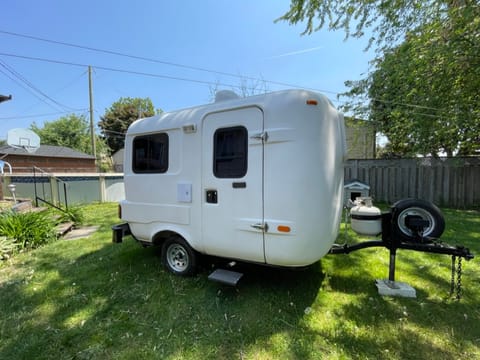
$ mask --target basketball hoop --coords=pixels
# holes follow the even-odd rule
[[[17,129],[12,129],[8,131],[7,136],[7,141],[8,145],[14,148],[20,149],[24,149],[28,153],[32,154],[36,152],[40,146],[40,139],[38,135],[34,132],[30,130],[21,128],[15,128]]]
[[[35,153],[38,149],[38,147],[26,146],[21,147],[28,152],[30,154],[31,154]]]

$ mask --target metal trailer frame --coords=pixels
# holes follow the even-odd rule
[[[412,229],[415,230],[416,236],[410,241],[401,240],[397,235],[395,225],[392,219],[392,213],[396,210],[394,209],[390,212],[382,213],[381,217],[382,221],[382,240],[370,240],[351,245],[346,244],[342,245],[333,245],[328,254],[348,254],[352,252],[367,248],[376,247],[383,247],[389,250],[390,254],[389,265],[389,272],[388,281],[393,283],[395,280],[396,254],[398,249],[408,250],[447,255],[452,255],[452,274],[451,291],[450,295],[453,295],[455,284],[455,274],[457,277],[456,299],[460,299],[461,289],[461,259],[463,258],[468,261],[474,258],[474,256],[469,249],[463,246],[453,246],[439,241],[439,239],[426,237],[422,237],[422,230],[428,226],[428,221],[420,219],[412,219],[411,222]],[[458,261],[457,270],[455,268],[457,257]]]

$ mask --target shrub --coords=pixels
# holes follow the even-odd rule
[[[81,225],[84,223],[85,219],[84,213],[82,208],[78,206],[73,206],[68,208],[68,210],[64,211],[60,214],[60,222],[64,222],[69,221],[73,222],[75,226]]]
[[[14,241],[14,239],[8,238],[5,236],[1,236],[0,239],[0,260],[3,260],[8,259],[18,246]]]
[[[41,245],[56,239],[55,225],[52,219],[42,212],[36,212],[18,213],[11,211],[0,213],[0,235],[10,238],[22,249],[27,248],[35,248]]]

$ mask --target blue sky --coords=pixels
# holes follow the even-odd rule
[[[336,93],[345,91],[344,82],[361,78],[373,56],[363,51],[368,39],[344,41],[344,33],[325,30],[302,36],[303,25],[291,26],[284,22],[273,23],[289,9],[289,0],[247,0],[237,1],[205,0],[163,1],[159,0],[117,1],[17,0],[3,3],[0,17],[0,94],[13,96],[12,100],[0,104],[0,139],[6,139],[7,130],[14,128],[28,128],[34,120],[38,125],[71,113],[88,115],[89,102],[87,64],[93,67],[94,118],[96,123],[110,105],[121,97],[150,97],[155,107],[168,111],[210,102],[213,88],[230,89],[241,84],[241,78],[260,79],[270,92],[294,86],[315,89],[326,94],[337,106]],[[148,61],[81,48],[86,47],[156,60]],[[75,47],[28,38],[33,37],[80,46]],[[254,84],[255,80],[246,80],[248,85]]]

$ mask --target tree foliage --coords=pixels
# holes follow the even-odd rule
[[[345,94],[351,99],[343,109],[359,116],[372,120],[379,131],[386,135],[390,142],[384,153],[390,156],[445,153],[449,155],[471,155],[480,150],[480,31],[480,6],[477,1],[468,0],[456,1],[408,1],[404,0],[390,1],[342,0],[337,1],[303,0],[292,0],[291,10],[280,19],[294,23],[307,20],[306,33],[311,33],[327,23],[330,29],[344,29],[347,36],[361,37],[368,27],[373,31],[369,42],[378,44],[377,58],[372,61],[373,70],[361,81],[346,81],[351,90]]]
[[[129,125],[139,118],[153,116],[155,113],[154,107],[152,101],[148,98],[121,98],[110,106],[101,118],[99,126],[104,137],[109,147],[113,153],[124,147],[124,138]],[[157,112],[161,112],[161,110],[157,110]]]
[[[71,114],[52,121],[48,121],[44,122],[43,127],[39,127],[35,122],[29,128],[36,133],[40,138],[41,144],[49,145],[62,146],[68,147],[87,154],[92,154],[91,138],[88,120],[82,115]],[[105,146],[97,135],[96,139],[98,152],[100,153],[105,150]]]
[[[387,136],[390,142],[388,154],[413,155],[418,154],[435,156],[439,153],[444,153],[448,156],[459,155],[473,155],[480,149],[480,85],[480,7],[450,9],[448,20],[429,23],[409,33],[405,41],[396,47],[385,51],[383,56],[375,61],[375,69],[368,78],[357,82],[347,82],[351,89],[348,95],[366,95],[370,101],[365,105],[355,100],[350,102],[348,109],[354,109],[359,116],[368,117],[376,124],[378,130]]]
[[[407,32],[429,22],[433,19],[445,17],[445,12],[451,2],[452,5],[456,0],[446,1],[436,0],[327,0],[292,0],[289,11],[276,21],[286,21],[292,24],[307,22],[303,34],[309,34],[327,26],[331,30],[344,30],[346,38],[350,37],[359,38],[364,36],[368,29],[372,34],[369,40],[370,44],[383,45],[388,46],[398,40]],[[462,0],[468,2],[473,2],[476,0]]]

